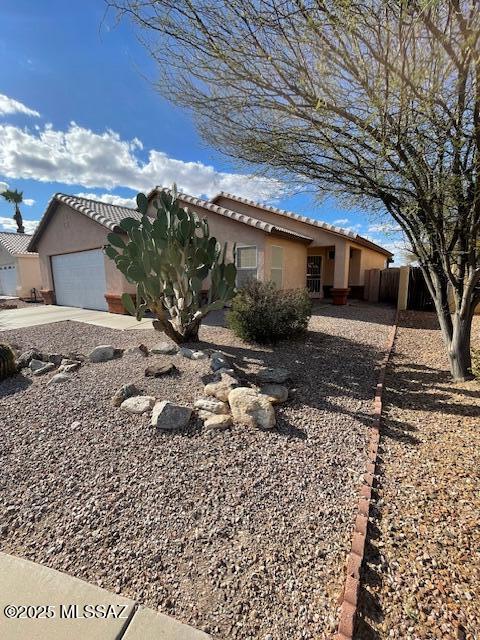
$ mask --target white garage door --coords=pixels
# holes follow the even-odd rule
[[[106,287],[104,256],[103,251],[99,249],[53,256],[51,260],[56,300],[57,305],[78,307],[99,310],[107,310],[107,304],[105,299]]]
[[[0,295],[12,296],[16,296],[17,292],[16,289],[17,285],[16,270],[15,265],[4,265],[0,267]]]

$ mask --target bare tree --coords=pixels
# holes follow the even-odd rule
[[[419,261],[436,308],[455,380],[469,378],[471,369],[470,341],[473,311],[480,299],[479,231],[480,219],[480,12],[476,0],[109,0],[108,4],[137,22],[142,40],[159,64],[158,89],[168,98],[192,110],[201,133],[207,141],[235,159],[265,167],[274,175],[296,183],[313,184],[318,191],[356,200],[370,210],[388,212],[401,227]],[[450,314],[448,290],[453,291],[454,309]]]

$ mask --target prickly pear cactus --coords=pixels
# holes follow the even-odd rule
[[[16,373],[16,369],[15,356],[13,351],[8,345],[4,344],[0,344],[0,380],[2,380],[12,376]]]
[[[198,332],[202,319],[212,310],[222,308],[233,296],[235,288],[236,268],[233,263],[226,263],[227,245],[220,247],[215,237],[210,236],[208,222],[178,204],[175,189],[170,193],[163,191],[154,202],[156,218],[147,217],[148,200],[141,192],[137,197],[137,207],[142,216],[141,221],[131,218],[124,219],[119,226],[128,238],[112,232],[108,237],[109,244],[105,251],[128,281],[136,285],[136,303],[129,294],[122,295],[122,302],[127,311],[141,320],[147,308],[155,314],[154,327],[163,331],[176,342],[180,343],[198,340]],[[203,283],[208,279],[209,283],[208,298],[204,302],[201,296]]]

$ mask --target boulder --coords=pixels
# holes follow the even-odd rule
[[[33,375],[36,376],[40,376],[45,374],[54,369],[55,369],[55,364],[50,362],[49,362],[44,365],[44,366],[34,370]]]
[[[173,343],[166,342],[162,342],[152,348],[150,352],[154,354],[167,355],[172,355],[178,353],[178,346]]]
[[[155,398],[151,396],[144,396],[140,395],[127,398],[121,403],[120,408],[133,414],[142,414],[150,410],[153,406],[155,402]]]
[[[33,349],[27,351],[22,353],[17,360],[17,366],[19,370],[28,367],[33,359],[42,360],[43,357],[41,353]]]
[[[239,387],[232,390],[229,394],[228,401],[231,409],[233,420],[236,423],[265,430],[272,429],[275,425],[275,413],[271,403],[267,397],[250,388],[244,387]]]
[[[193,350],[185,347],[181,347],[178,353],[182,356],[192,360],[198,360],[207,358],[208,356],[206,353],[200,350]]]
[[[168,401],[156,402],[152,412],[151,425],[161,430],[169,431],[174,430],[178,430],[184,428],[188,425],[192,412],[191,408],[174,404]]]
[[[230,363],[224,354],[218,351],[211,353],[211,362],[210,364],[212,371],[216,371],[220,369],[230,369]]]
[[[113,346],[109,345],[99,345],[90,352],[88,356],[90,362],[96,363],[105,362],[116,358],[116,350]]]
[[[32,372],[34,372],[40,369],[41,369],[47,365],[47,362],[40,359],[32,358],[29,365]]]
[[[58,370],[60,372],[64,371],[62,372],[70,373],[75,371],[80,368],[81,364],[80,362],[76,361],[73,362],[69,362],[68,364],[61,364]]]
[[[237,379],[226,373],[222,373],[218,382],[208,383],[204,389],[205,396],[212,396],[223,402],[228,402],[228,396],[231,390],[240,385]]]
[[[285,402],[288,398],[289,393],[288,388],[284,386],[279,384],[270,383],[261,386],[260,393],[266,396],[272,404],[278,403]]]
[[[155,364],[151,365],[145,369],[145,377],[159,377],[173,373],[176,369],[172,362],[167,364]]]
[[[62,383],[72,379],[71,375],[68,374],[64,372],[63,372],[55,374],[48,382],[48,385],[53,384]]]
[[[140,392],[134,384],[125,384],[120,387],[116,392],[112,398],[111,401],[114,406],[119,406],[127,399],[131,397],[140,395]]]
[[[126,350],[125,349],[124,356],[126,356],[138,358],[144,358],[148,356],[148,348],[144,345],[142,344],[136,347],[132,347]]]
[[[258,375],[258,379],[266,383],[272,383],[281,384],[287,381],[290,377],[290,372],[284,368],[281,367],[277,368],[266,368],[259,371]]]
[[[197,399],[194,403],[194,409],[201,410],[210,412],[213,414],[229,414],[229,408],[227,403],[210,397],[211,398],[203,398]]]
[[[230,415],[213,415],[206,418],[204,422],[204,427],[208,429],[217,430],[221,430],[226,429],[232,426],[232,419]]]
[[[234,378],[237,379],[237,375],[235,370],[232,368],[221,368],[214,372],[215,380],[216,381],[220,381],[221,379],[222,374],[226,374],[229,375]]]

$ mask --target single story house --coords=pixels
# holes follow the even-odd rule
[[[40,267],[38,254],[28,252],[28,247],[33,235],[21,233],[0,231],[0,295],[5,296],[9,296],[27,299],[31,298],[33,289],[39,292],[41,285]]]
[[[349,291],[361,297],[365,271],[372,268],[384,268],[392,253],[352,232],[318,221],[222,193],[211,200],[205,200],[179,193],[180,203],[208,220],[211,232],[222,243],[228,241],[231,260],[234,242],[237,248],[236,257],[239,285],[250,277],[274,281],[280,288],[289,289],[307,286],[313,298],[332,294],[336,303],[345,303]],[[120,232],[119,223],[125,217],[142,218],[134,209],[57,193],[52,199],[29,245],[29,251],[39,251],[42,279],[42,292],[46,303],[107,310],[118,313],[124,312],[120,299],[123,292],[134,293],[135,289],[116,268],[115,264],[104,255],[103,248],[111,231]],[[148,215],[155,216],[154,200],[161,188],[157,187],[148,195],[150,203]]]

